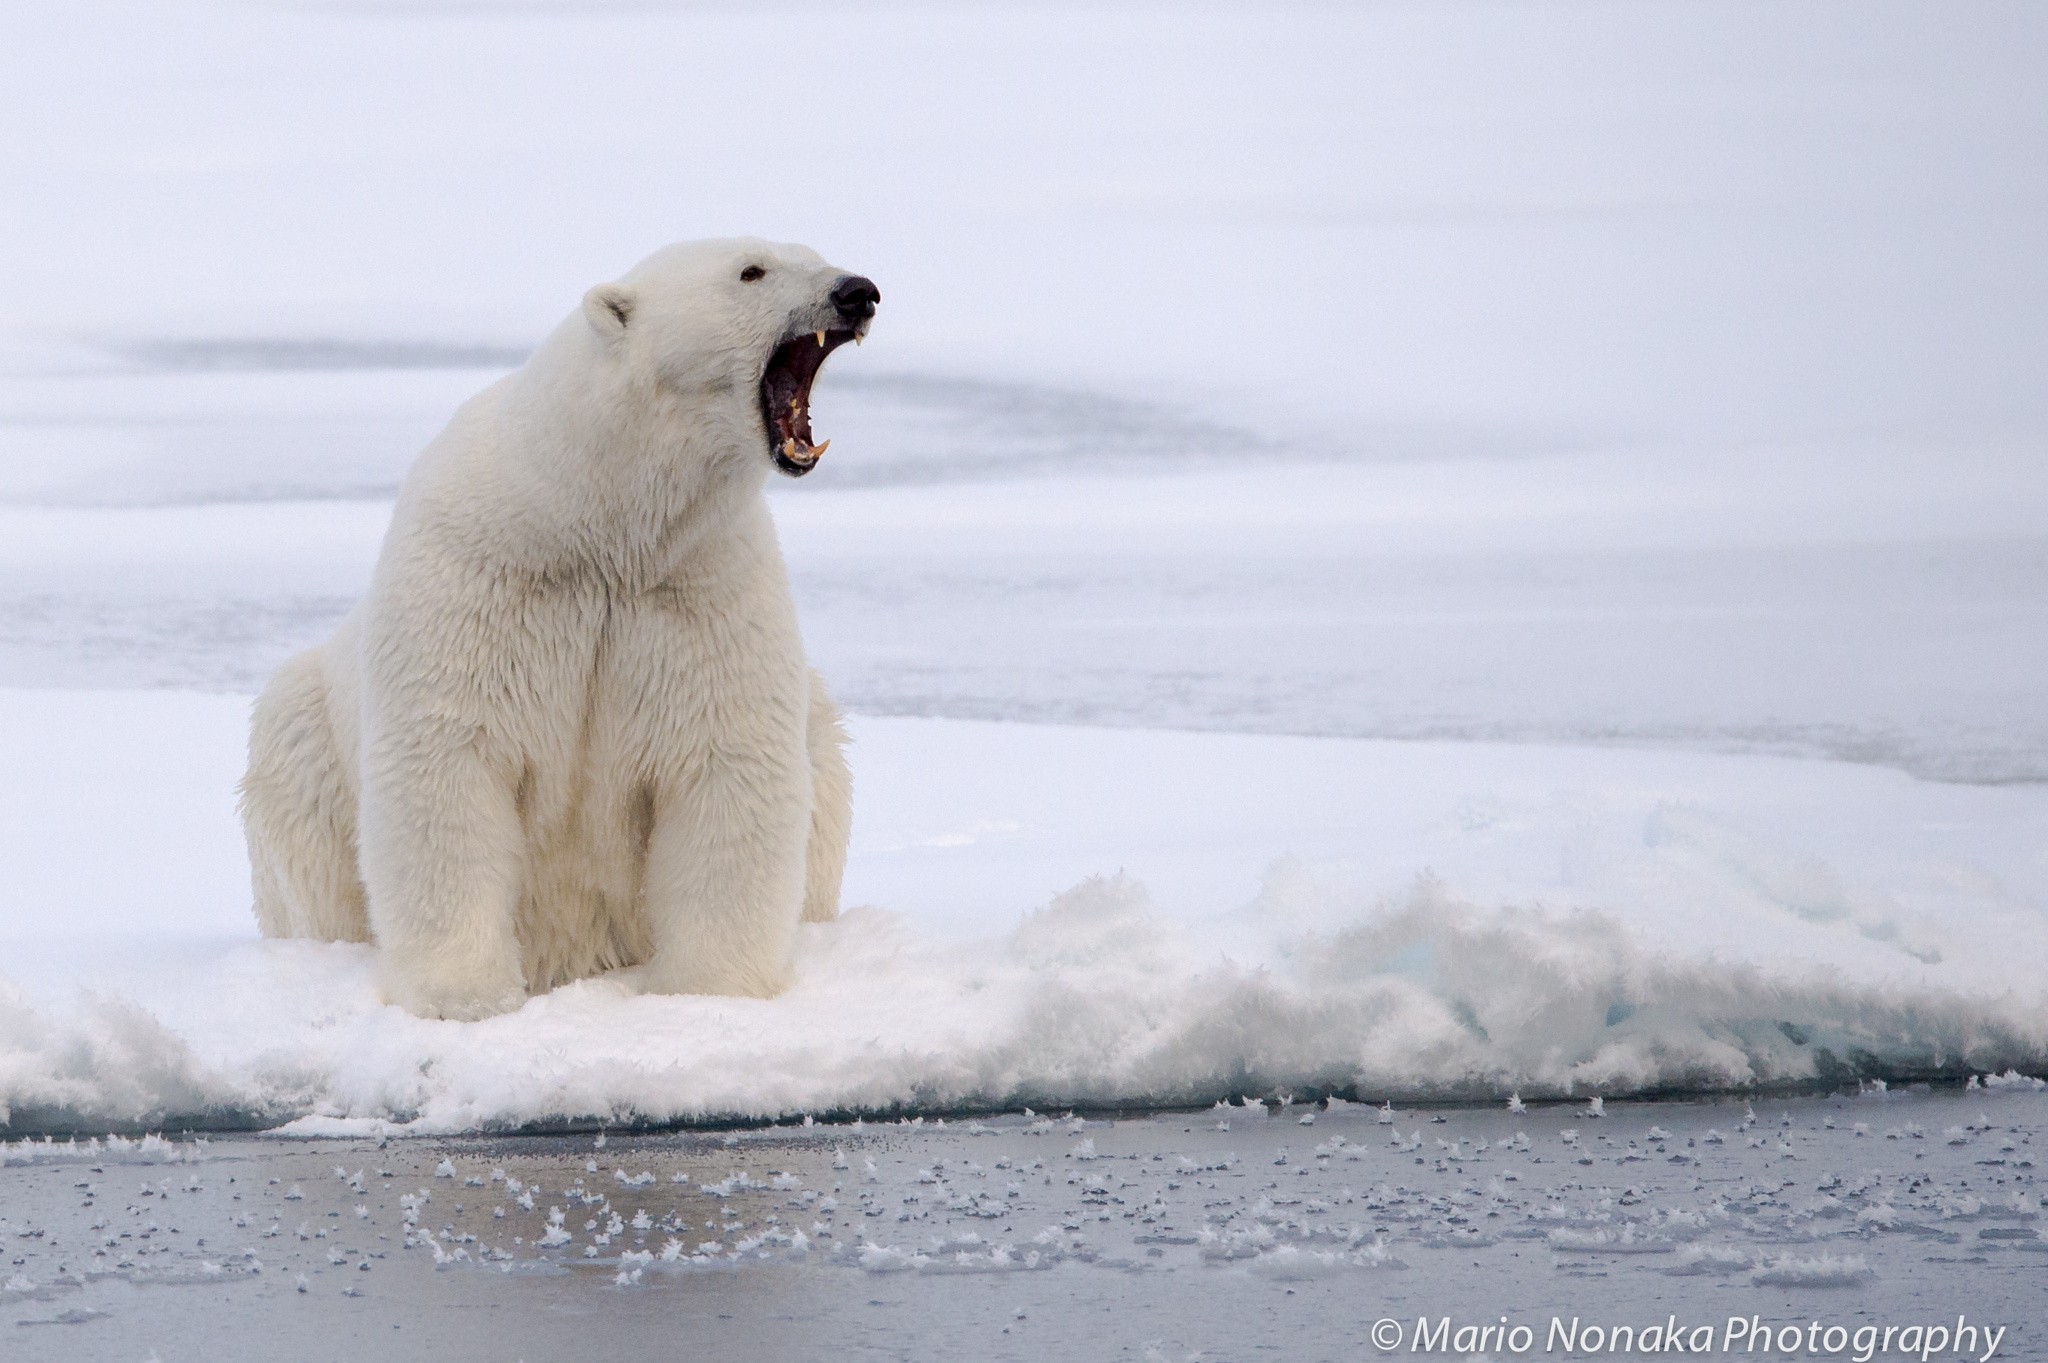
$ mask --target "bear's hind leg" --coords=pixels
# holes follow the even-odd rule
[[[318,652],[309,650],[284,663],[257,700],[252,714],[248,767],[241,786],[241,811],[249,850],[257,921],[264,936],[362,942],[372,940],[356,854],[356,801],[328,713],[328,691]]]
[[[843,751],[847,740],[839,713],[826,688],[823,678],[812,670],[808,722],[808,744],[813,776],[812,814],[808,838],[803,922],[825,922],[837,918],[851,826],[851,774]]]

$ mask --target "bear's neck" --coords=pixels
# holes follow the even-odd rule
[[[735,533],[754,534],[766,519],[764,488],[767,471],[756,414],[728,393],[684,396],[639,379],[623,366],[589,365],[586,357],[553,356],[550,343],[509,384],[502,419],[520,437],[505,442],[523,520],[531,520],[532,541],[558,567],[597,574],[626,590],[646,589],[689,576],[691,563]]]

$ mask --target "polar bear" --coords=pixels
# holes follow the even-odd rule
[[[327,642],[283,664],[254,707],[242,801],[258,921],[264,935],[375,942],[385,999],[427,1018],[474,1019],[517,1008],[530,993],[616,967],[643,964],[647,991],[771,996],[786,985],[797,924],[836,915],[852,805],[839,718],[821,680],[807,665],[764,488],[770,470],[806,474],[826,448],[810,441],[810,384],[831,350],[865,335],[881,295],[875,286],[800,247],[742,238],[668,246],[615,282],[597,285],[520,369],[469,400],[421,455],[403,485],[368,593]]]

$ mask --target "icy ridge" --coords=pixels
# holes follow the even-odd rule
[[[0,985],[0,1118],[23,1130],[302,1119],[308,1133],[375,1129],[441,1133],[572,1119],[668,1121],[775,1118],[807,1113],[1055,1106],[1171,1105],[1274,1092],[1446,1097],[1608,1095],[1915,1074],[2048,1070],[2048,1009],[2040,995],[1971,993],[1933,983],[1859,983],[1812,964],[1779,968],[1655,953],[1619,921],[1597,913],[1470,905],[1425,878],[1403,902],[1322,905],[1308,928],[1298,900],[1337,893],[1277,867],[1258,903],[1224,919],[1189,923],[1161,913],[1138,883],[1118,876],[1085,880],[998,939],[947,945],[918,938],[896,914],[865,908],[804,932],[795,987],[775,1001],[639,995],[632,970],[562,988],[507,1016],[472,1024],[421,1021],[378,1001],[370,948],[293,941],[228,948],[158,1016],[130,1001],[87,997],[69,1011],[33,1007],[16,987]]]

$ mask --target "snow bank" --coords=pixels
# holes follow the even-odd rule
[[[180,985],[179,1035],[123,1002],[98,998],[61,1011],[11,1004],[0,1019],[1,1092],[25,1121],[199,1121],[252,1113],[278,1122],[311,1114],[305,1132],[360,1131],[377,1121],[438,1133],[560,1118],[675,1120],[865,1110],[1205,1102],[1231,1092],[1324,1091],[1454,1096],[1721,1087],[1866,1073],[2040,1064],[2048,1055],[2048,1015],[2037,998],[1971,999],[1937,990],[1901,992],[1864,986],[1809,967],[1781,971],[1651,954],[1611,917],[1460,904],[1426,881],[1403,902],[1359,909],[1334,931],[1245,934],[1163,915],[1137,883],[1114,876],[1077,885],[998,939],[948,945],[915,935],[898,915],[868,908],[804,932],[796,986],[776,1001],[641,996],[629,971],[556,990],[512,1015],[470,1025],[422,1021],[378,1002],[369,948],[292,942],[238,945]],[[1261,903],[1310,892],[1280,868]]]
[[[379,1002],[368,947],[254,940],[231,791],[246,702],[229,696],[0,692],[0,762],[22,775],[0,794],[0,1108],[16,1133],[136,1124],[292,1122],[305,1134],[455,1131],[559,1119],[668,1121],[877,1110],[1208,1102],[1231,1093],[1333,1091],[1358,1096],[1531,1097],[2048,1067],[2048,1003],[2033,963],[2048,957],[2037,831],[2048,817],[2048,790],[1940,786],[1872,768],[1762,758],[1065,729],[923,720],[857,720],[859,804],[847,902],[872,904],[802,934],[795,987],[775,1001],[641,996],[633,970],[575,984],[476,1025],[421,1021]]]

